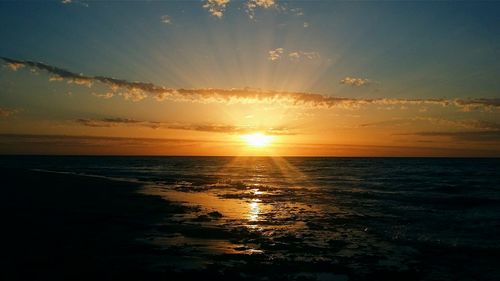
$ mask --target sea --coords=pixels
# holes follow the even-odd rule
[[[303,267],[304,271],[292,271],[305,280],[350,280],[354,276],[375,280],[500,280],[500,158],[379,158],[291,157],[139,157],[65,156],[0,156],[0,166],[93,176],[140,183],[142,187],[138,192],[159,196],[171,202],[185,206],[189,211],[166,218],[162,223],[164,227],[179,230],[162,233],[161,229],[139,239],[165,249],[177,249],[179,254],[173,266],[183,270],[200,268],[218,262],[234,266],[240,263],[250,264],[253,259],[263,260],[275,266]]]

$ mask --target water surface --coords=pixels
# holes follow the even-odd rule
[[[235,267],[254,262],[303,266],[304,271],[291,271],[299,277],[323,280],[341,280],[378,276],[387,280],[412,276],[416,280],[456,279],[461,280],[496,280],[500,276],[495,264],[500,257],[500,185],[500,159],[394,158],[294,158],[232,157],[3,157],[0,162],[4,165],[138,181],[144,186],[141,192],[153,194],[189,207],[189,212],[167,217],[155,230],[140,239],[164,249],[178,251],[179,258],[168,263],[179,270],[197,269],[216,264]]]

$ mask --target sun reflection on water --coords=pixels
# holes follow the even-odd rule
[[[252,200],[249,204],[249,212],[248,216],[249,220],[250,221],[254,222],[259,220],[259,215],[261,211],[261,207],[260,205],[261,200],[259,199],[252,199]]]
[[[185,213],[179,214],[175,219],[175,226],[191,228],[196,225],[200,227],[200,231],[206,229],[212,231],[220,229],[225,230],[235,228],[237,233],[244,236],[249,233],[258,234],[268,238],[293,236],[309,228],[306,223],[311,213],[322,215],[323,211],[308,203],[315,193],[309,189],[308,181],[305,174],[284,159],[252,158],[237,158],[216,173],[216,180],[205,181],[187,180],[181,179],[170,186],[152,184],[146,193],[153,195],[159,195],[170,201],[180,203],[191,208]],[[219,239],[192,237],[181,234],[173,237],[167,237],[157,243],[168,245],[190,245],[194,248],[205,250],[209,253],[246,254],[259,254],[263,251],[258,244],[249,243],[245,237],[236,242]],[[228,233],[223,230],[224,236]],[[179,226],[179,221],[184,223]],[[199,176],[193,175],[195,179]]]
[[[193,211],[179,216],[182,220],[189,222],[200,222],[206,225],[226,226],[230,224],[243,226],[253,230],[262,229],[291,229],[299,226],[298,217],[303,216],[304,212],[312,212],[312,206],[291,199],[302,191],[294,188],[299,181],[302,187],[308,187],[308,181],[305,174],[291,164],[286,159],[237,157],[227,164],[216,173],[218,178],[216,182],[194,182],[181,180],[168,187],[154,185],[149,189],[148,194],[164,196],[167,200],[193,207]]]

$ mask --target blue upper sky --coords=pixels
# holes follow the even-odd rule
[[[500,78],[500,2],[354,2],[308,1],[275,2],[280,6],[256,8],[251,19],[245,7],[245,2],[235,1],[229,2],[220,18],[211,14],[201,1],[103,2],[81,2],[9,1],[0,3],[0,56],[38,61],[91,75],[103,75],[126,79],[152,82],[175,88],[239,88],[244,87],[315,92],[327,95],[363,97],[500,97]],[[375,87],[354,88],[338,82],[347,76],[369,80]],[[279,59],[271,60],[268,52],[281,48]]]

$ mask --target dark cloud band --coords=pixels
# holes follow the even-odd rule
[[[128,126],[143,127],[155,129],[187,130],[192,131],[237,134],[243,134],[258,131],[271,135],[291,135],[296,134],[290,129],[285,127],[269,128],[265,129],[251,126],[236,126],[221,124],[187,124],[167,122],[147,121],[123,118],[105,118],[101,119],[76,119],[75,122],[81,125],[91,127],[111,127]]]
[[[362,98],[350,98],[329,96],[311,93],[271,91],[247,88],[237,89],[214,89],[210,88],[194,89],[175,89],[144,82],[136,82],[104,76],[92,76],[80,74],[47,64],[38,62],[0,57],[6,62],[6,66],[13,70],[17,70],[21,68],[26,67],[47,72],[51,76],[50,80],[60,81],[65,80],[69,83],[73,83],[90,87],[97,82],[107,85],[113,92],[120,92],[124,98],[135,101],[139,101],[150,96],[160,101],[165,100],[207,103],[282,103],[297,106],[305,106],[331,108],[335,107],[344,108],[355,108],[365,105],[427,105],[454,106],[463,110],[472,110],[477,109],[490,110],[500,108],[500,98],[448,99],[410,99],[376,98],[372,99]],[[113,96],[107,93],[106,97]]]

